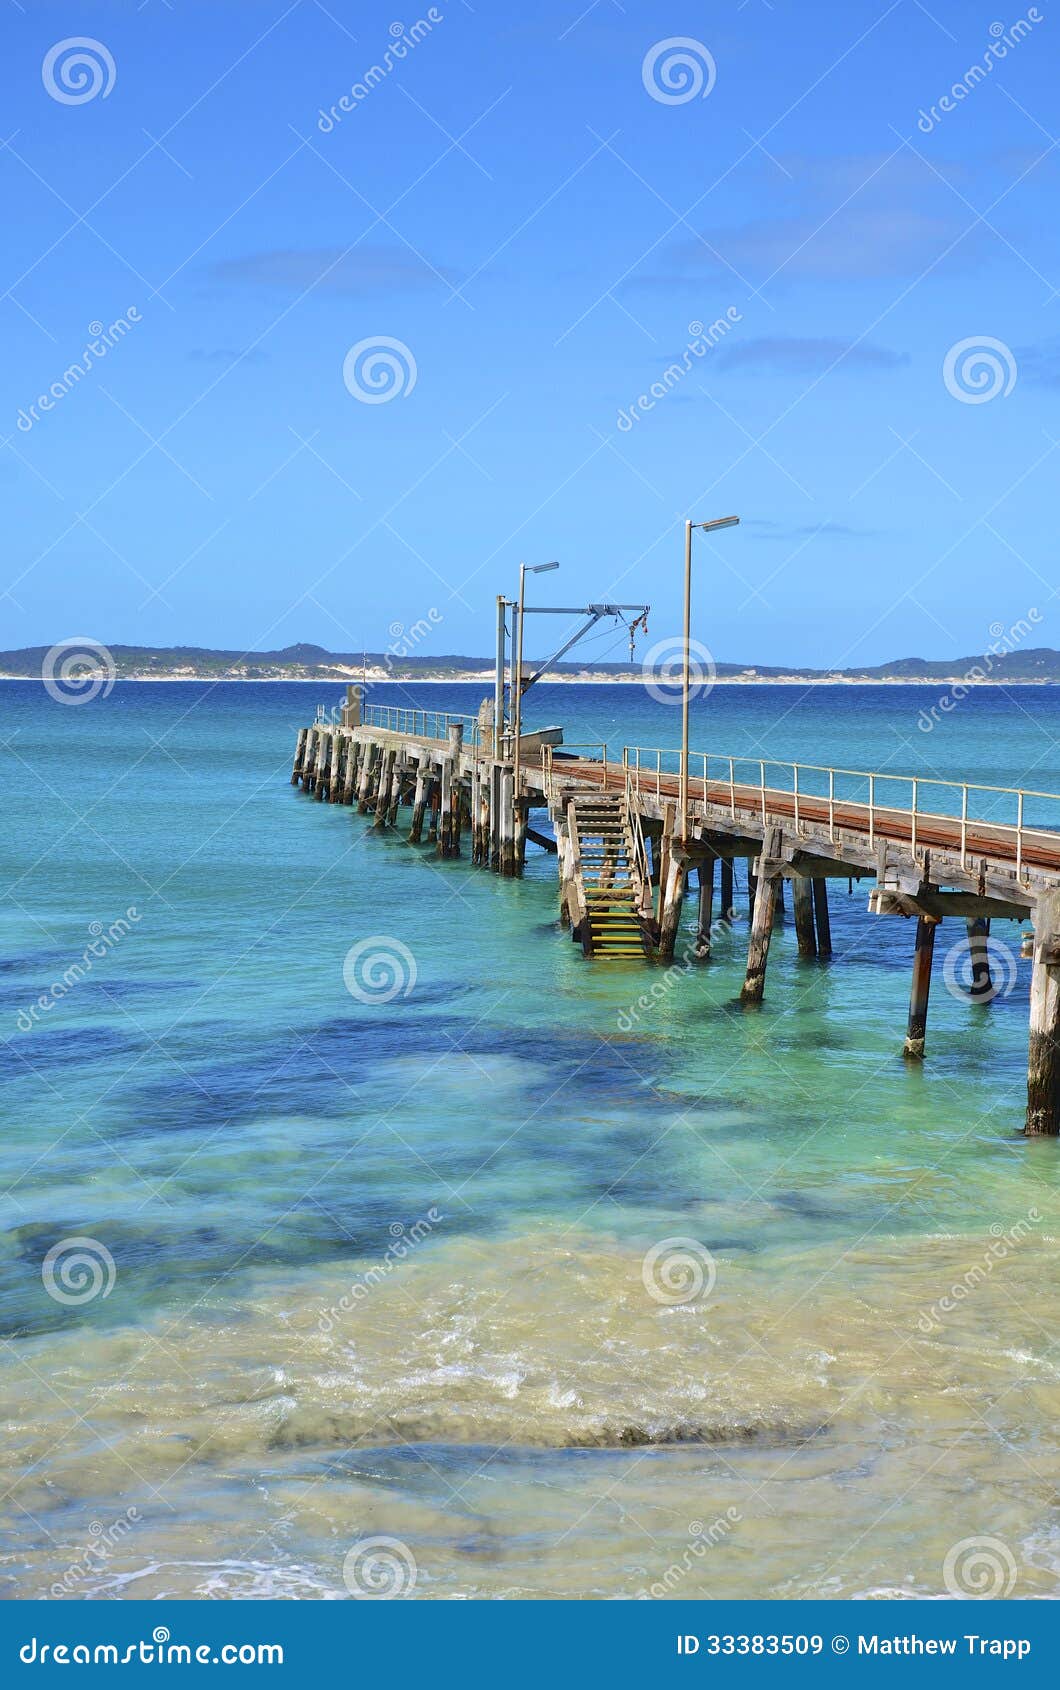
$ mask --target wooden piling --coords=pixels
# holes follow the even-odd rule
[[[451,797],[450,854],[453,858],[461,855],[461,847],[462,827],[467,811],[463,782],[455,769]]]
[[[451,854],[452,801],[453,793],[453,768],[452,759],[445,755],[441,763],[437,841],[437,856],[448,858]]]
[[[390,805],[390,789],[395,780],[395,769],[396,751],[391,749],[384,752],[381,759],[381,769],[375,797],[375,809],[373,827],[381,829],[387,825]]]
[[[815,930],[813,885],[810,877],[799,874],[793,878],[793,901],[795,925],[799,956],[813,959],[817,954],[817,943]]]
[[[332,731],[328,791],[328,796],[331,803],[340,803],[342,794],[341,771],[341,758],[343,737],[337,729]]]
[[[351,734],[346,737],[346,760],[343,778],[342,797],[343,804],[348,806],[353,804],[358,764],[361,747],[360,742]]]
[[[652,852],[653,866],[657,867],[658,875],[656,883],[659,889],[657,905],[657,918],[661,926],[666,901],[673,839],[675,829],[676,807],[671,801],[663,805],[663,812],[661,836],[653,842]]]
[[[321,730],[318,734],[319,747],[318,751],[316,773],[315,796],[318,801],[322,801],[326,794],[328,786],[328,769],[330,754],[330,746],[331,734]]]
[[[917,921],[907,1032],[903,1048],[903,1056],[911,1061],[924,1059],[932,960],[934,947],[935,929],[939,925],[938,918],[920,915]]]
[[[298,732],[296,749],[291,778],[291,785],[297,785],[301,777],[303,768],[304,758],[309,730],[302,727]]]
[[[489,770],[483,771],[481,763],[476,763],[475,782],[475,790],[473,794],[474,832],[474,862],[480,866],[489,867],[489,805],[490,783]]]
[[[368,809],[374,767],[379,758],[379,746],[369,741],[364,747],[358,780],[357,795],[357,808],[360,814],[366,813]]]
[[[713,906],[715,854],[709,849],[698,869],[699,892],[697,934],[693,953],[696,960],[705,961],[710,959]]]
[[[385,747],[380,745],[374,762],[370,780],[368,799],[368,809],[374,814],[378,808],[388,755]]]
[[[970,995],[974,1001],[989,1002],[994,994],[990,965],[989,946],[990,918],[980,917],[967,919],[967,932],[971,972]]]
[[[664,885],[661,889],[661,906],[659,920],[659,933],[658,954],[661,960],[673,960],[687,877],[687,867],[683,855],[671,846]]]
[[[498,827],[498,869],[502,876],[511,877],[515,871],[515,854],[513,788],[513,775],[503,764],[498,769],[499,804]]]
[[[818,956],[829,957],[832,953],[827,883],[824,877],[813,878],[813,894]]]
[[[572,923],[569,900],[569,891],[572,874],[572,851],[569,830],[564,816],[555,816],[554,827],[557,845],[557,864],[559,883],[559,913],[561,926],[568,929]]]
[[[418,759],[416,778],[413,796],[413,809],[408,842],[421,843],[424,816],[427,802],[427,772],[429,768],[429,754],[423,751]]]
[[[439,825],[441,810],[441,782],[440,777],[432,777],[429,789],[429,804],[430,818],[427,839],[428,844],[437,845],[440,829]]]
[[[490,834],[488,857],[488,866],[495,872],[500,872],[500,765],[495,762],[490,766],[489,785]]]
[[[404,753],[397,753],[390,787],[386,821],[388,826],[396,826],[401,797],[402,782],[404,775]]]
[[[768,956],[775,911],[781,838],[778,830],[768,829],[764,838],[758,877],[754,877],[748,867],[748,880],[755,883],[745,980],[739,996],[743,1006],[757,1006],[763,999]]]
[[[1026,1133],[1033,1136],[1057,1136],[1060,1132],[1060,890],[1039,893],[1034,918],[1034,944],[1030,1000],[1030,1021]]]
[[[723,858],[720,865],[720,896],[722,908],[722,917],[727,921],[731,921],[735,913],[734,906],[734,882],[733,863],[731,859]]]
[[[437,850],[439,856],[448,858],[459,856],[462,800],[460,766],[463,732],[462,724],[455,724],[448,727],[448,749],[442,760],[440,804]]]
[[[304,792],[311,793],[313,789],[315,774],[316,745],[317,737],[315,727],[310,727],[307,732],[307,737],[302,766],[302,788]]]
[[[514,810],[513,871],[516,876],[522,876],[525,866],[527,831],[529,823],[529,799],[525,795],[514,801]]]

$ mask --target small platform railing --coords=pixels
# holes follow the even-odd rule
[[[562,748],[555,749],[548,744],[541,745],[541,755],[544,791],[547,804],[551,806],[556,798],[556,775],[562,775],[565,765],[571,761],[582,760],[594,762],[601,765],[605,784],[608,778],[609,762],[608,744],[603,741],[563,743]]]
[[[447,741],[450,727],[460,724],[463,728],[463,745],[469,748],[477,745],[479,738],[479,723],[476,716],[402,706],[380,705],[367,705],[362,708],[362,726],[400,734],[411,738],[443,743]]]

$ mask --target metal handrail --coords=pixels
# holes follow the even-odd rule
[[[625,790],[625,814],[632,844],[631,869],[636,885],[638,907],[642,914],[651,912],[651,874],[639,809],[632,802],[632,791],[627,764]]]
[[[413,707],[386,705],[366,705],[362,707],[361,725],[385,731],[396,732],[411,737],[444,743],[448,738],[448,731],[451,726],[462,725],[464,732],[463,742],[465,746],[477,746],[479,739],[479,722],[476,716]]]
[[[1060,829],[1026,825],[1025,808],[1027,799],[1048,801],[1060,805],[1060,793],[951,779],[746,756],[693,753],[689,792],[706,803],[709,788],[714,787],[713,800],[717,804],[719,788],[727,790],[724,802],[735,820],[738,802],[758,810],[764,822],[767,814],[767,794],[778,792],[794,800],[796,828],[806,821],[807,802],[827,804],[827,822],[830,838],[835,839],[837,802],[867,813],[870,846],[874,844],[879,824],[897,816],[909,818],[913,852],[918,848],[918,824],[929,820],[958,822],[962,868],[967,865],[969,826],[987,827],[1015,841],[1017,879],[1022,873],[1025,840],[1031,837],[1058,841]],[[660,799],[664,759],[673,759],[673,774],[677,774],[680,752],[675,748],[626,746],[622,756],[630,791],[646,791]],[[1016,801],[1016,822],[969,813],[972,794],[986,794]],[[921,788],[949,789],[960,803],[955,813],[923,807]],[[837,797],[836,781],[844,778],[867,782],[867,799]],[[878,786],[884,782],[910,788],[909,804],[879,801]],[[827,789],[815,793],[802,777],[814,775],[827,778]],[[766,771],[787,772],[788,785],[769,785]],[[712,763],[725,772],[713,772]]]
[[[552,745],[545,743],[541,747],[543,786],[547,806],[551,810],[554,800]]]

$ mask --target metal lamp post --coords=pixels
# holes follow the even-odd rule
[[[513,682],[513,809],[518,810],[520,792],[521,764],[521,707],[522,693],[524,604],[525,600],[525,578],[528,573],[538,574],[557,569],[559,565],[558,561],[552,561],[531,567],[521,562],[520,569],[519,588],[514,636],[515,654]],[[517,863],[516,872],[520,869]]]
[[[739,516],[730,516],[697,524],[687,519],[685,526],[685,553],[682,699],[682,731],[679,803],[682,842],[687,843],[690,823],[688,794],[689,748],[690,667],[691,587],[692,535],[694,528],[707,532],[738,525],[740,520]]]

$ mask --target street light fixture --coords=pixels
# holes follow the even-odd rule
[[[513,820],[518,811],[521,771],[521,715],[523,656],[523,639],[525,584],[526,575],[548,572],[559,567],[559,561],[550,561],[533,567],[521,562],[517,608],[517,620],[514,632],[515,650],[513,697]],[[518,860],[515,867],[518,873]]]
[[[690,824],[688,792],[689,751],[690,659],[691,592],[692,534],[694,528],[709,532],[738,525],[740,521],[739,516],[730,516],[697,524],[687,519],[685,526],[685,552],[682,705],[682,733],[679,804],[682,843],[687,845]]]

